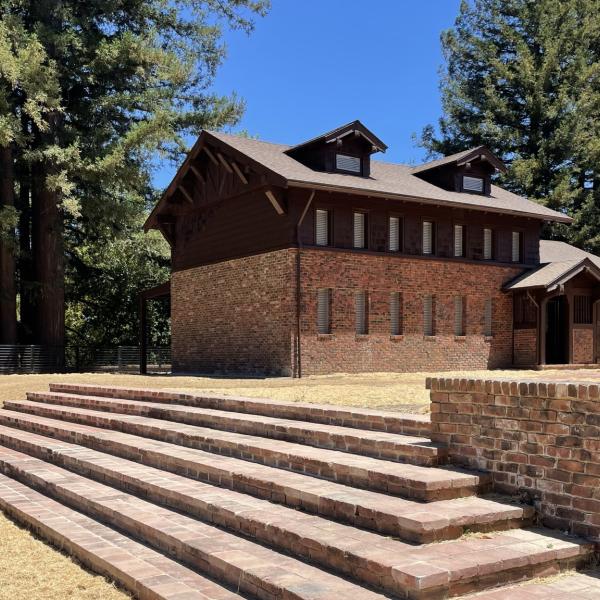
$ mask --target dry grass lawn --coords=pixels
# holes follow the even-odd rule
[[[356,374],[342,374],[308,377],[298,380],[286,378],[252,379],[231,379],[204,377],[182,377],[105,374],[33,375],[0,375],[0,406],[5,399],[24,399],[27,391],[46,390],[50,382],[64,381],[125,386],[167,388],[266,398],[276,400],[321,403],[377,408],[410,412],[428,412],[428,394],[424,386],[427,373],[400,374],[394,373]],[[129,597],[102,578],[90,573],[59,552],[41,542],[0,514],[0,600],[109,600]],[[452,372],[443,375],[460,377],[475,376],[487,376],[568,379],[600,380],[600,370],[571,372],[561,371],[536,371]]]

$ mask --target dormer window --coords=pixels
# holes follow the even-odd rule
[[[336,169],[340,171],[361,174],[361,158],[338,153],[336,155]]]
[[[466,174],[463,178],[463,190],[465,191],[482,194],[484,191],[484,178],[480,177],[466,176]]]

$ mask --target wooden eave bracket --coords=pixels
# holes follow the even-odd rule
[[[277,214],[281,216],[286,213],[284,205],[282,200],[274,193],[272,189],[265,190],[265,194],[267,198],[271,203]]]

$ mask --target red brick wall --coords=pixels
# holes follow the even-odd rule
[[[426,382],[431,390],[432,441],[448,445],[450,461],[456,464],[490,472],[495,490],[528,497],[535,503],[544,524],[598,541],[600,535],[600,385],[587,383],[563,383],[498,380],[476,380],[435,378]]]
[[[335,372],[412,371],[497,368],[510,365],[512,361],[512,297],[501,291],[502,285],[520,272],[517,268],[455,261],[400,257],[351,252],[305,249],[302,253],[302,368],[304,375]],[[332,333],[328,336],[318,336],[316,328],[316,304],[317,288],[332,288]],[[365,289],[369,295],[369,335],[360,337],[355,334],[354,292]],[[393,339],[390,335],[389,296],[394,291],[402,292],[403,316],[403,335]],[[432,339],[423,337],[423,297],[427,294],[435,295],[435,335]],[[465,312],[466,336],[459,338],[454,337],[454,295],[467,296]],[[493,337],[485,338],[483,334],[485,299],[491,297],[493,301]]]
[[[593,328],[589,327],[579,327],[575,326],[573,329],[573,362],[576,364],[588,364],[594,362],[594,349]]]
[[[531,366],[537,364],[537,329],[514,329],[514,365]]]
[[[282,250],[190,269],[173,273],[171,283],[172,350],[173,368],[175,372],[221,372],[291,374],[295,311],[294,298],[295,250]]]

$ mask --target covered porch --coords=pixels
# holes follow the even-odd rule
[[[600,362],[599,334],[600,328],[600,268],[591,258],[586,257],[579,260],[575,260],[549,263],[532,272],[527,273],[509,284],[505,289],[513,295],[513,363],[517,366],[539,367],[569,365],[591,366]]]

